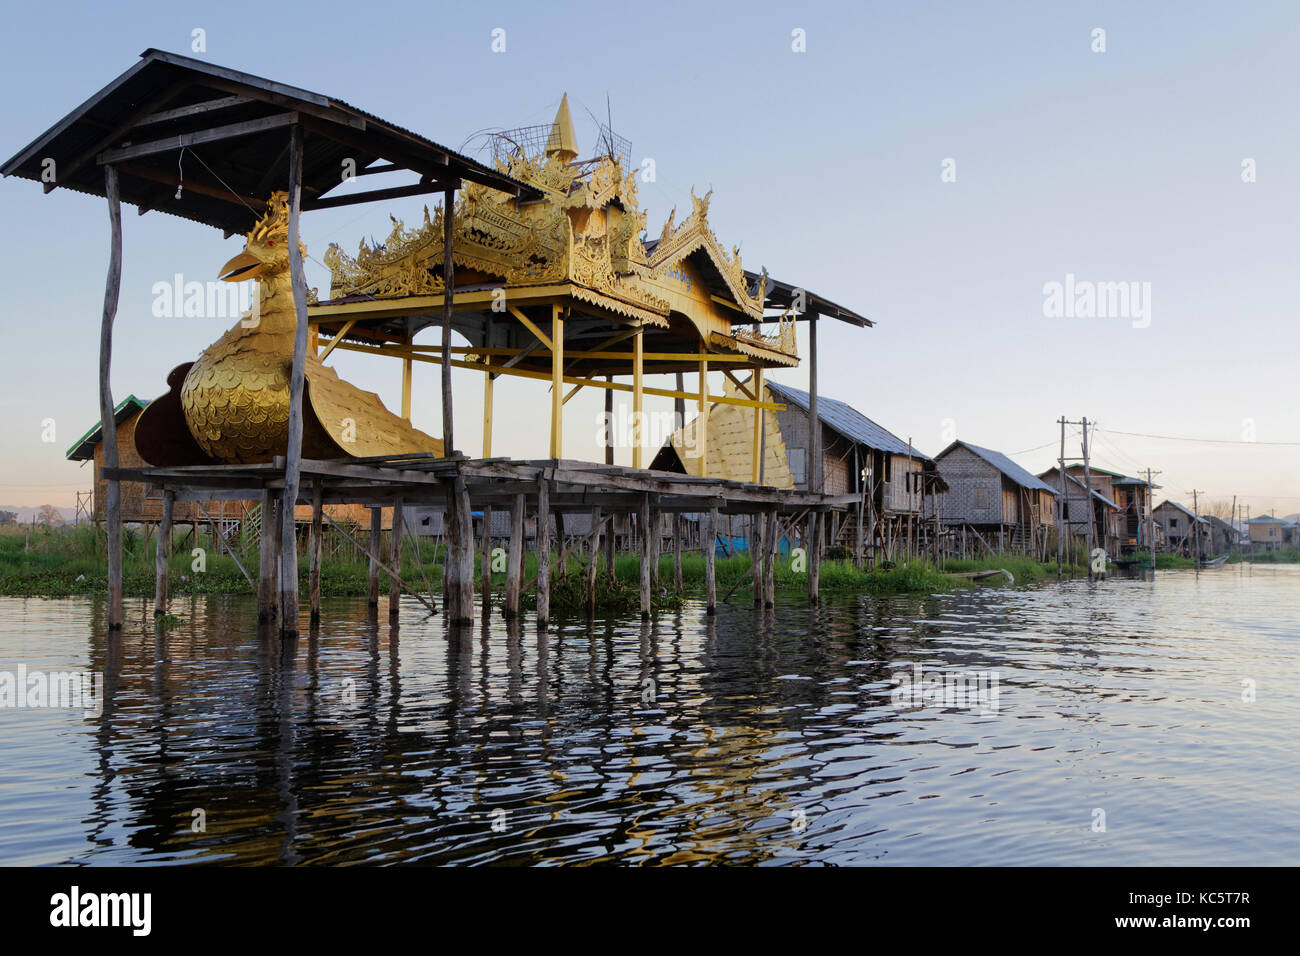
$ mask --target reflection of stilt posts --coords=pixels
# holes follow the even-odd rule
[[[310,622],[315,623],[320,621],[320,596],[323,525],[322,526],[323,503],[323,491],[321,479],[317,478],[313,486],[312,517],[310,528],[309,557],[310,564],[309,587]]]
[[[706,612],[711,615],[716,613],[716,591],[715,568],[716,536],[718,509],[714,507],[707,512],[705,534],[701,537],[704,550],[706,594]]]
[[[377,506],[370,509],[370,538],[369,543],[370,555],[368,575],[368,606],[375,609],[378,605],[379,587],[379,563],[378,558],[382,528],[382,508]]]
[[[506,598],[504,613],[507,618],[515,618],[518,614],[523,571],[525,495],[516,493],[512,503],[510,515],[510,534],[507,558]]]
[[[594,616],[596,608],[596,596],[597,562],[602,524],[602,509],[598,507],[591,511],[591,530],[588,541],[587,553],[588,561],[585,573],[586,605],[589,618]]]
[[[259,545],[258,606],[258,622],[266,623],[275,620],[275,566],[276,500],[272,491],[264,488],[262,496]]]
[[[399,496],[394,500],[390,546],[390,566],[393,572],[390,576],[389,607],[389,619],[395,619],[400,613],[400,604],[401,584],[399,578],[401,571],[401,562],[403,527],[403,499]]]
[[[650,532],[651,510],[649,493],[643,493],[641,497],[639,520],[641,534],[640,551],[640,604],[642,619],[649,619],[651,609],[651,568]]]
[[[768,608],[774,607],[775,592],[774,577],[774,570],[779,547],[778,528],[778,518],[776,508],[768,510],[765,537],[765,544],[766,558],[764,572],[764,606]]]
[[[753,569],[753,598],[755,607],[762,607],[764,596],[763,586],[766,557],[766,550],[764,544],[764,513],[755,511],[751,516],[751,536],[750,546]]]
[[[490,612],[490,603],[492,586],[491,553],[491,532],[492,510],[490,506],[483,506],[482,511],[481,553],[480,560],[480,578],[481,610],[482,616],[487,617]]]
[[[807,521],[807,550],[808,595],[810,603],[817,603],[819,599],[819,579],[821,552],[821,524],[823,519],[820,512],[814,511],[809,513]]]
[[[549,621],[550,607],[550,547],[551,543],[550,530],[549,482],[543,474],[538,483],[537,524],[537,596],[536,605],[538,626],[544,625]]]
[[[683,591],[682,568],[682,538],[684,521],[680,512],[673,512],[672,517],[673,557],[674,587],[675,592],[679,594]]]
[[[106,195],[110,221],[110,257],[105,289],[100,342],[99,377],[100,411],[105,468],[116,469],[119,465],[115,412],[110,383],[110,373],[113,325],[118,307],[121,276],[121,218],[117,167],[110,164],[105,166]],[[107,626],[110,631],[121,629],[124,621],[122,593],[122,556],[120,482],[113,476],[106,479],[106,509],[108,597]]]
[[[155,581],[155,601],[154,616],[159,617],[167,614],[168,594],[168,577],[172,523],[175,495],[175,491],[167,490],[163,494],[162,511],[157,531]]]

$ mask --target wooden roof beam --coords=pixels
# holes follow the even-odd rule
[[[106,150],[98,155],[97,160],[101,165],[105,165],[176,150],[186,147],[245,136],[295,124],[300,120],[297,112],[287,112],[260,119],[206,129],[130,146]]]

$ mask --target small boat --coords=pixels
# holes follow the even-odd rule
[[[1221,567],[1227,561],[1228,555],[1227,554],[1212,558],[1202,558],[1199,566],[1202,568],[1214,568]]]

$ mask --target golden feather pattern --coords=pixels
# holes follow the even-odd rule
[[[287,451],[290,383],[296,319],[288,268],[287,235],[287,194],[278,191],[270,200],[268,213],[249,234],[246,251],[259,261],[257,276],[261,281],[258,313],[250,313],[201,354],[187,374],[179,393],[189,431],[205,453],[224,463],[264,463]],[[442,443],[386,409],[376,394],[356,388],[310,354],[306,357],[305,376],[303,454],[306,458],[365,457],[416,452],[442,453]]]

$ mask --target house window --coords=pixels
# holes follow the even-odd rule
[[[988,500],[988,488],[983,486],[979,486],[974,489],[974,501],[973,505],[975,509],[986,509],[989,507]]]
[[[802,448],[788,448],[787,453],[792,480],[797,486],[806,483],[806,450]]]
[[[892,481],[892,456],[886,456],[884,460],[884,480],[887,484]]]
[[[1173,530],[1177,528],[1177,523],[1178,523],[1176,518],[1168,518],[1168,525],[1170,530]]]

